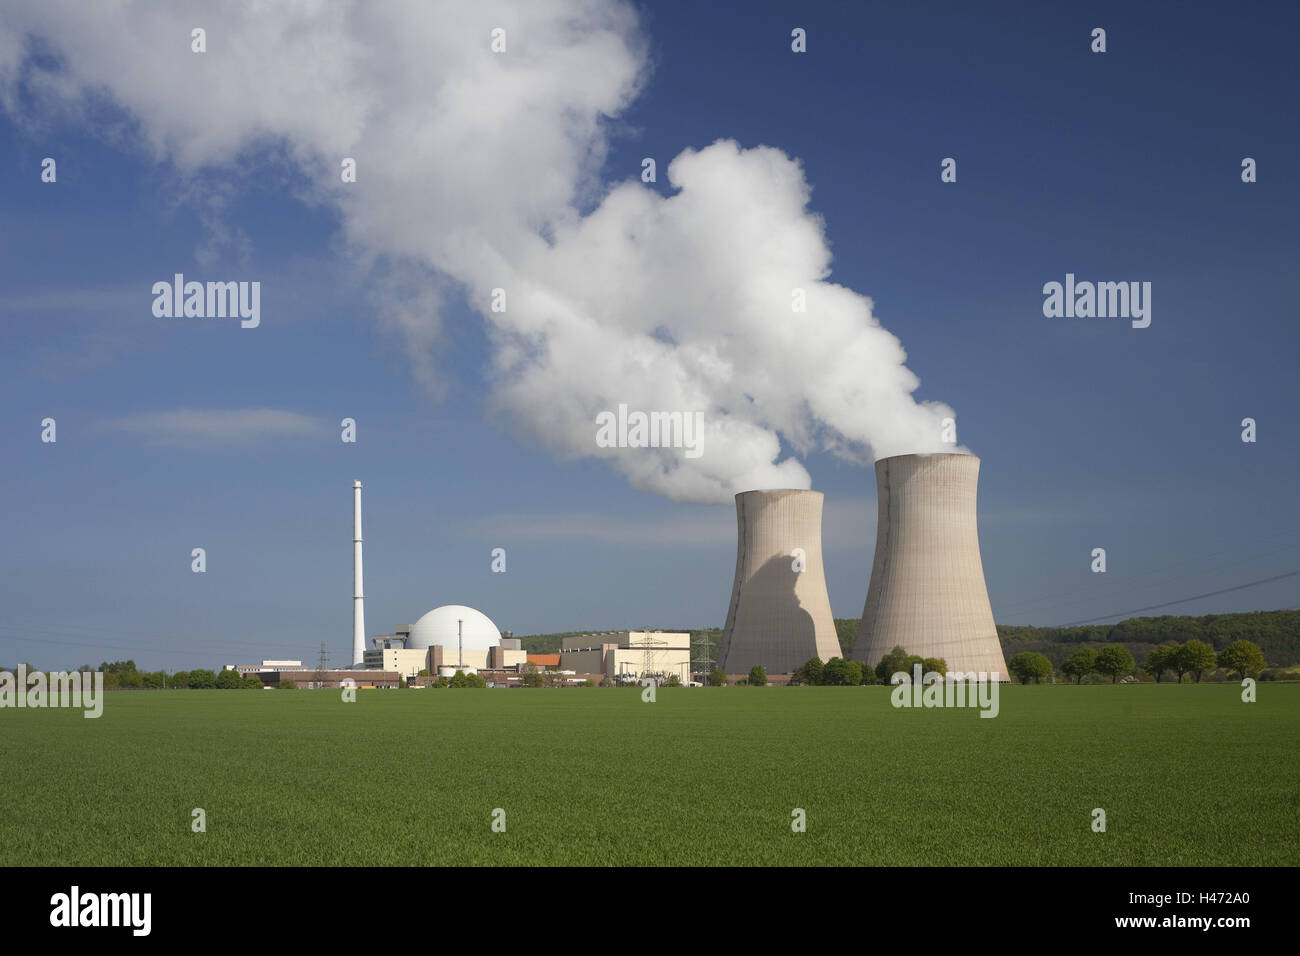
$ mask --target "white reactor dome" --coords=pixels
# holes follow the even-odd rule
[[[463,647],[468,650],[484,650],[501,644],[501,636],[499,630],[487,616],[473,608],[457,605],[447,605],[435,609],[422,616],[411,628],[406,643],[407,649],[427,649],[436,644],[454,651],[458,648],[458,620],[463,630]]]

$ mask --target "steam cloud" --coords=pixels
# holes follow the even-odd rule
[[[0,97],[7,111],[26,124],[43,123],[50,112],[103,116],[98,100],[106,94],[131,117],[134,136],[184,174],[237,171],[261,150],[279,151],[303,173],[302,199],[336,206],[351,253],[399,278],[382,307],[383,318],[406,338],[416,374],[428,379],[450,279],[487,321],[493,348],[493,405],[520,436],[533,436],[562,457],[604,457],[636,487],[681,500],[728,503],[737,490],[811,486],[806,468],[782,450],[781,437],[797,455],[823,449],[858,463],[893,454],[962,450],[941,442],[940,422],[952,409],[911,398],[918,384],[898,340],[873,318],[871,300],[829,280],[830,252],[800,164],[777,149],[725,141],[679,153],[665,169],[674,192],[666,198],[630,171],[628,180],[607,188],[598,178],[607,151],[606,123],[630,105],[647,78],[647,56],[634,9],[604,0],[310,2],[206,4],[173,2],[95,3],[16,0],[0,25]],[[621,403],[642,411],[704,411],[703,456],[687,460],[678,449],[598,448],[595,415]],[[341,184],[338,165],[345,155],[357,159],[357,183]],[[491,53],[489,36],[497,26],[506,29],[507,53]],[[208,53],[190,52],[191,29],[205,28]],[[495,288],[507,290],[506,312],[489,311]],[[806,290],[807,313],[791,312],[794,288]]]

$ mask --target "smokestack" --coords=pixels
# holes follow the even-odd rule
[[[868,592],[852,658],[873,666],[897,645],[910,654],[944,659],[950,672],[997,672],[1001,681],[1010,680],[994,622],[983,573],[977,530],[976,500],[980,458],[965,454],[900,455],[877,460],[878,510],[877,541]]]
[[[353,488],[354,494],[354,591],[353,636],[353,666],[360,666],[364,663],[365,637],[363,583],[361,496],[362,483],[358,480],[354,480]]]
[[[747,491],[735,495],[738,531],[737,564],[728,615],[719,651],[719,666],[728,673],[743,673],[760,664],[770,673],[790,673],[815,655],[824,661],[841,654],[829,602],[822,562],[821,539],[822,493],[804,490]]]

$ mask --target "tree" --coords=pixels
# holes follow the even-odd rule
[[[464,682],[462,686],[473,688],[486,688],[487,684],[486,679],[476,673],[469,673],[464,675]]]
[[[421,677],[425,677],[430,676],[430,671],[426,668],[422,668],[424,669],[420,669],[417,676]]]
[[[765,669],[762,665],[754,665],[749,673],[748,681],[751,686],[765,686],[767,682],[767,677]]]
[[[448,686],[452,688],[462,688],[469,686],[467,682],[467,675],[462,671],[457,669],[449,681]]]
[[[265,686],[259,676],[255,674],[249,674],[244,676],[244,686],[249,689],[263,689]]]
[[[243,679],[238,672],[232,669],[224,669],[216,678],[214,686],[219,689],[243,689],[245,685]]]
[[[1113,683],[1117,682],[1119,676],[1126,675],[1134,669],[1135,663],[1133,656],[1123,645],[1108,645],[1097,653],[1095,667],[1098,672],[1110,675]]]
[[[1157,683],[1161,682],[1163,673],[1174,668],[1174,658],[1177,646],[1163,645],[1155,648],[1151,651],[1143,665],[1143,669],[1154,678]]]
[[[1181,652],[1182,644],[1171,644],[1169,647],[1167,660],[1170,668],[1176,673],[1178,682],[1181,683],[1183,676],[1187,671],[1185,656]]]
[[[662,686],[669,687],[678,687],[682,686],[680,676],[674,673],[667,676],[667,678],[662,682]]]
[[[178,671],[171,675],[166,680],[167,687],[172,689],[187,688],[189,684],[190,673],[185,671]]]
[[[1236,672],[1239,678],[1258,677],[1265,668],[1266,664],[1263,653],[1257,645],[1249,640],[1239,639],[1228,645],[1218,656],[1217,664],[1231,673]]]
[[[188,686],[193,689],[208,689],[216,686],[217,675],[212,670],[204,669],[197,669],[189,673]]]
[[[727,686],[727,679],[725,671],[723,669],[715,667],[709,672],[708,681],[711,686]]]
[[[524,687],[539,687],[543,686],[543,678],[537,667],[534,663],[529,662],[524,664],[520,670],[521,684]]]
[[[877,678],[883,683],[891,683],[893,675],[901,671],[910,673],[907,663],[910,657],[901,646],[896,646],[893,650],[883,656],[876,666],[875,671]]]
[[[1008,663],[1008,667],[1012,674],[1024,684],[1030,683],[1030,679],[1039,684],[1043,678],[1052,676],[1052,666],[1050,660],[1042,654],[1034,652],[1022,652],[1013,656]]]
[[[855,661],[848,661],[839,657],[833,657],[824,665],[821,683],[830,686],[857,686],[861,684],[862,678],[862,671],[861,664]]]
[[[792,682],[813,686],[823,684],[825,665],[819,657],[813,657],[797,668],[792,676]]]
[[[942,675],[946,675],[948,668],[945,660],[940,658],[924,658],[922,664],[923,674],[927,674],[932,672],[936,672]]]
[[[297,689],[296,681],[289,679],[282,679],[279,683],[278,687],[282,690],[290,690]]]
[[[1077,684],[1081,683],[1082,678],[1087,676],[1096,670],[1097,653],[1090,648],[1083,647],[1079,649],[1062,664],[1061,671],[1068,676],[1075,678]]]
[[[1216,666],[1216,656],[1212,646],[1197,639],[1193,639],[1186,642],[1179,647],[1177,653],[1177,661],[1182,671],[1192,673],[1196,682],[1200,682],[1203,671]]]

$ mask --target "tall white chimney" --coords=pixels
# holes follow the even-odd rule
[[[354,587],[353,640],[353,666],[361,666],[364,660],[365,640],[362,540],[361,498],[362,482],[354,479]]]

